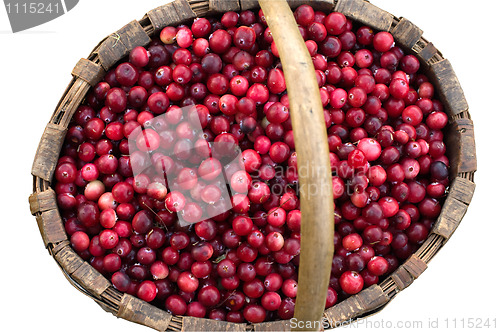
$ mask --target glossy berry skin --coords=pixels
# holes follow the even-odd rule
[[[356,234],[350,234],[343,239],[343,246],[346,250],[351,251],[353,251],[361,247],[363,241],[360,235],[355,233]]]
[[[212,307],[216,306],[219,302],[221,297],[220,293],[215,286],[204,286],[198,293],[198,301],[202,304],[207,307]]]
[[[137,291],[137,296],[141,299],[147,302],[149,302],[153,301],[156,296],[157,292],[157,289],[155,284],[151,281],[146,280],[139,284]]]
[[[253,46],[255,44],[256,36],[255,32],[252,28],[245,26],[240,26],[234,31],[233,40],[234,45],[239,48],[243,50],[250,50]]]
[[[78,252],[82,252],[88,248],[90,244],[90,240],[87,234],[81,231],[78,231],[72,234],[71,237],[70,241],[73,248]]]
[[[177,295],[171,295],[166,299],[165,304],[165,308],[173,314],[176,315],[182,315],[186,312],[187,308],[186,302],[184,300],[181,296]]]
[[[183,291],[188,292],[188,293],[196,291],[199,285],[199,281],[198,280],[192,273],[187,272],[183,272],[178,276],[177,280],[177,284],[179,288]]]
[[[180,192],[176,191],[174,191],[167,194],[166,197],[165,201],[165,205],[168,211],[175,212],[179,212],[183,210],[185,206],[186,202],[184,195]]]
[[[219,276],[223,278],[228,278],[234,276],[236,273],[236,266],[232,260],[228,259],[224,259],[217,264],[217,268],[216,269]]]
[[[55,175],[56,180],[62,183],[71,183],[75,181],[77,174],[77,169],[75,165],[70,163],[63,163],[56,168]]]
[[[381,153],[381,147],[379,143],[376,140],[367,138],[363,138],[358,144],[358,149],[359,149],[363,152],[365,156],[368,161],[372,161],[377,160]]]
[[[114,113],[119,113],[124,111],[126,107],[126,96],[125,91],[119,88],[111,88],[106,95],[105,105]]]
[[[362,289],[364,284],[363,279],[361,275],[353,271],[347,271],[342,274],[342,275],[339,280],[342,290],[348,294],[355,294],[359,293]]]
[[[218,54],[221,54],[226,52],[229,48],[231,44],[232,40],[231,41],[231,36],[224,30],[219,29],[212,33],[211,37],[209,39],[210,47],[212,51]]]
[[[371,259],[368,263],[368,271],[373,274],[377,276],[381,276],[387,272],[389,268],[389,264],[385,258],[378,256],[376,256]]]
[[[259,323],[264,321],[266,317],[266,312],[262,306],[251,304],[246,306],[243,311],[243,314],[246,320],[252,323]]]
[[[392,46],[393,46],[394,40],[393,36],[390,33],[386,32],[379,32],[374,36],[373,41],[373,45],[376,50],[380,52],[385,52],[389,51]]]
[[[297,23],[303,26],[307,26],[314,22],[314,14],[315,16],[314,10],[311,6],[305,5],[301,5],[295,10],[294,14],[295,20],[296,18]]]

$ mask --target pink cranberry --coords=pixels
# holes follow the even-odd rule
[[[381,154],[381,148],[380,143],[378,143],[375,139],[367,138],[363,138],[358,144],[358,149],[362,151],[366,157],[367,161],[373,161],[377,159]]]

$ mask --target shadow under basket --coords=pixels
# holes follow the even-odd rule
[[[43,133],[32,167],[33,183],[33,193],[29,198],[31,213],[35,216],[45,246],[71,284],[98,303],[103,309],[118,317],[162,331],[220,330],[229,331],[281,331],[290,330],[290,321],[283,320],[254,324],[236,323],[173,315],[133,296],[117,291],[110,282],[72,249],[58,209],[55,192],[51,187],[51,182],[70,121],[89,90],[103,78],[106,71],[126,56],[134,47],[147,45],[164,27],[188,22],[197,17],[221,14],[227,11],[236,11],[259,8],[258,1],[186,0],[176,0],[150,11],[139,21],[133,21],[104,39],[91,53],[88,58],[79,61],[72,72],[73,77]],[[414,54],[419,60],[422,68],[432,82],[449,118],[445,134],[450,164],[450,188],[441,212],[428,237],[416,252],[379,284],[373,285],[326,310],[323,315],[332,328],[342,322],[368,316],[381,310],[401,291],[407,287],[424,272],[428,264],[455,231],[465,214],[474,192],[474,173],[477,168],[473,125],[462,89],[449,61],[445,59],[435,46],[422,37],[423,31],[405,18],[398,18],[364,0],[288,0],[292,9],[306,3],[326,13],[333,11],[341,12],[348,18],[377,30],[391,32],[397,44],[410,54]]]

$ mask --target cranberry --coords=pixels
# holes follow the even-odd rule
[[[342,274],[339,281],[342,289],[342,290],[348,294],[355,294],[360,292],[363,287],[364,283],[362,276],[358,273],[353,271],[347,271]]]
[[[261,84],[253,84],[248,90],[246,96],[254,101],[258,104],[262,104],[269,100],[269,91],[267,87]]]
[[[208,318],[211,319],[221,321],[226,320],[226,313],[224,309],[212,309],[209,313]]]
[[[270,69],[269,72],[267,81],[267,85],[269,89],[270,92],[274,94],[279,94],[285,91],[286,89],[286,84],[284,74],[282,70],[278,68],[274,68],[276,69]]]
[[[181,213],[181,215],[184,221],[191,223],[199,222],[201,219],[203,212],[201,208],[197,203],[192,202],[187,204],[186,204],[184,209]]]
[[[206,313],[206,309],[201,303],[194,301],[196,302],[192,302],[187,305],[186,314],[186,315],[194,317],[203,318],[205,317]]]
[[[192,32],[187,28],[181,28],[177,30],[176,36],[175,38],[178,45],[183,48],[187,48],[192,45],[193,39]]]
[[[392,47],[394,43],[394,39],[392,35],[388,32],[381,31],[383,32],[379,32],[374,36],[373,41],[373,46],[377,51],[381,52],[385,52],[389,51]]]
[[[194,36],[194,37],[199,38],[207,36],[210,32],[211,28],[210,22],[208,19],[204,18],[198,18],[196,19],[195,19],[191,27],[191,30]]]
[[[121,86],[125,86],[129,87],[134,85],[137,81],[139,77],[139,73],[138,70],[130,63],[126,62],[117,66],[116,71],[116,79]]]
[[[359,43],[363,45],[367,45],[371,44],[374,38],[374,33],[372,29],[367,26],[361,26],[357,31],[356,36],[358,40]]]
[[[166,27],[164,28],[163,28],[160,34],[160,40],[165,44],[174,44],[177,31],[178,30],[174,27]]]
[[[282,319],[286,320],[292,318],[294,314],[295,304],[295,299],[290,298],[286,297],[288,298],[283,299],[281,304],[278,310],[278,316]]]
[[[259,323],[264,321],[266,317],[266,313],[265,309],[261,306],[254,304],[250,304],[245,307],[243,311],[243,316],[244,314],[245,319],[251,323]]]
[[[233,43],[239,48],[243,50],[250,50],[254,45],[256,40],[256,36],[255,31],[251,28],[247,26],[239,26],[235,31],[233,37]]]
[[[179,276],[177,280],[177,284],[179,288],[183,291],[188,292],[195,292],[199,285],[199,281],[198,280],[192,273],[188,272],[182,272]]]
[[[294,16],[298,24],[303,26],[307,26],[313,23],[315,14],[314,10],[311,6],[307,5],[300,5],[300,6],[296,8],[294,12]]]
[[[443,129],[446,125],[448,120],[447,115],[443,112],[438,112],[440,111],[436,112],[432,112],[427,118],[426,123],[429,127],[430,129],[437,130]]]
[[[112,283],[114,287],[118,290],[122,292],[126,292],[130,287],[131,283],[131,280],[128,275],[123,272],[119,271],[113,274],[111,278]]]
[[[153,216],[151,212],[143,210],[140,210],[134,217],[132,221],[132,226],[134,230],[140,234],[145,234],[149,232],[153,227]]]
[[[134,190],[132,185],[126,182],[120,182],[113,186],[112,193],[115,200],[119,203],[127,203],[132,199],[134,194]]]
[[[432,140],[434,141],[431,141],[428,148],[429,148],[429,152],[428,150],[430,156],[436,159],[444,155],[446,151],[446,147],[444,143],[442,141],[436,140]]]
[[[153,263],[156,259],[156,255],[155,251],[148,247],[143,247],[138,250],[137,254],[137,258],[138,262],[144,265],[149,265]]]
[[[290,148],[284,143],[280,142],[276,142],[271,145],[269,152],[269,155],[273,161],[277,163],[281,163],[288,159],[290,152]]]
[[[414,223],[410,225],[406,231],[406,233],[410,242],[415,243],[419,243],[419,244],[425,240],[427,238],[428,234],[428,228],[422,223]]]
[[[272,123],[276,123],[278,124],[282,123],[288,119],[289,117],[289,113],[288,108],[279,102],[274,102],[269,108],[266,114],[266,118]]]
[[[380,143],[373,139],[367,138],[363,138],[358,144],[358,149],[362,151],[366,157],[367,160],[370,161],[376,160],[381,154],[381,148]]]
[[[79,205],[77,210],[77,214],[78,220],[82,222],[82,224],[86,226],[87,227],[91,227],[97,225],[99,222],[99,214],[100,216],[99,210],[97,204],[94,203],[89,201]]]
[[[231,28],[237,25],[239,16],[238,13],[231,11],[232,12],[227,12],[222,15],[221,20],[221,24],[226,28]]]
[[[415,74],[418,70],[420,66],[420,64],[417,58],[413,55],[405,55],[401,60],[401,69],[408,74]]]
[[[137,67],[144,67],[148,65],[149,59],[150,56],[148,52],[144,47],[140,46],[133,48],[129,55],[129,60],[131,64]]]
[[[210,49],[211,47],[212,51],[218,54],[222,54],[226,52],[228,50],[231,45],[232,40],[230,35],[227,31],[220,29],[212,33],[212,34],[209,39]]]
[[[103,261],[103,267],[106,272],[111,273],[115,272],[119,270],[122,264],[121,259],[117,254],[113,253],[104,256]]]
[[[350,234],[345,237],[344,238],[342,242],[344,248],[349,251],[353,251],[359,248],[360,248],[363,243],[363,241],[360,235],[356,233],[352,233],[354,234]]]
[[[178,295],[171,295],[166,299],[165,304],[165,308],[170,312],[175,315],[184,315],[187,309],[187,305],[183,298],[182,297]]]
[[[439,202],[436,199],[432,198],[424,198],[419,204],[419,210],[421,214],[425,217],[432,218],[437,218],[439,215],[441,211],[441,206]]]
[[[124,90],[120,88],[111,88],[106,95],[106,99],[105,103],[106,105],[112,112],[116,113],[120,113],[124,111],[126,107],[127,99],[126,94]]]
[[[409,91],[409,87],[407,81],[402,79],[395,79],[391,81],[389,88],[391,95],[396,98],[401,99],[405,98],[408,95]]]
[[[284,240],[283,235],[277,232],[271,232],[266,236],[265,241],[267,248],[272,251],[278,251],[282,249],[284,245]]]
[[[77,231],[71,235],[70,241],[72,246],[76,251],[81,252],[89,248],[90,242],[90,240],[88,236],[85,232],[81,231]]]
[[[55,177],[58,182],[67,184],[68,183],[73,183],[76,179],[77,173],[77,169],[75,165],[71,163],[64,163],[57,166],[57,167],[55,171]]]
[[[203,305],[207,307],[212,307],[216,306],[219,302],[221,297],[219,290],[214,286],[208,286],[203,287],[199,290],[198,295],[198,301]]]
[[[331,35],[339,35],[343,33],[347,30],[347,20],[343,13],[333,12],[326,16],[324,23],[328,33]]]
[[[236,266],[233,261],[232,261],[228,259],[224,259],[218,263],[216,269],[219,276],[223,278],[229,278],[235,275],[236,273]]]
[[[282,300],[280,295],[278,293],[274,292],[267,292],[262,296],[261,303],[263,307],[263,308],[269,311],[274,311],[279,309]]]

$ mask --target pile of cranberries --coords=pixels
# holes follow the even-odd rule
[[[72,119],[55,173],[54,187],[62,217],[73,249],[97,270],[109,278],[116,289],[136,296],[174,314],[239,322],[259,322],[278,319],[290,319],[294,313],[299,261],[301,216],[297,161],[285,82],[278,52],[262,11],[225,12],[220,18],[197,18],[192,24],[166,28],[146,47],[133,48],[128,58],[106,73],[106,77],[91,90]],[[448,171],[449,166],[442,131],[448,120],[442,105],[434,96],[434,87],[420,70],[420,63],[415,56],[405,54],[388,32],[378,32],[349,20],[343,14],[315,12],[308,4],[295,9],[295,17],[315,68],[328,135],[335,204],[335,250],[325,309],[377,282],[397,268],[426,238],[438,215],[449,184]],[[227,142],[237,145],[241,152],[242,169],[231,176],[227,184],[238,193],[231,198],[230,209],[200,222],[200,201],[212,206],[223,199],[218,186],[204,184],[204,180],[219,161],[206,154],[208,142]],[[137,149],[152,153],[153,167],[183,179],[191,198],[162,184],[162,180],[146,171],[135,175],[131,159],[131,143]],[[208,168],[188,168],[178,161],[211,162]],[[190,125],[193,118],[201,124],[201,133],[195,136]],[[138,127],[143,137],[134,141],[127,139]],[[153,120],[164,131],[148,129]],[[195,110],[187,115],[180,110],[188,106]]]

